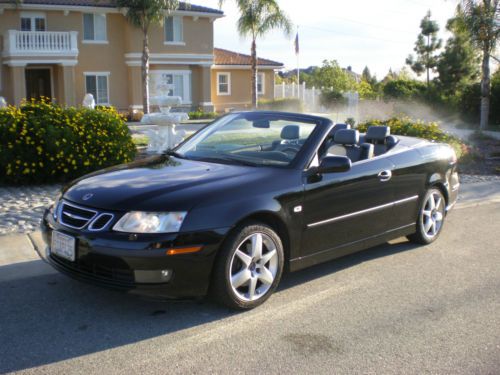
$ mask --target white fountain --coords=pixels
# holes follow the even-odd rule
[[[146,134],[149,136],[149,142],[147,152],[158,153],[174,147],[178,144],[185,138],[186,132],[183,130],[176,130],[176,125],[183,121],[189,120],[189,116],[185,113],[180,112],[176,113],[170,112],[171,107],[179,105],[182,103],[182,99],[177,96],[157,96],[150,99],[150,105],[156,105],[160,108],[160,112],[156,112],[144,115],[141,121],[141,124],[148,125],[156,125],[158,129],[152,130],[148,130]]]
[[[82,106],[89,109],[95,109],[96,103],[93,95],[89,93],[87,93],[84,97],[83,101],[82,102]]]

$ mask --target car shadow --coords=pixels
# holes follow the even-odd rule
[[[41,260],[37,260],[0,267],[0,346],[2,350],[0,357],[0,373],[15,371],[52,363],[114,348],[228,318],[238,314],[208,301],[158,301],[148,300],[78,282],[55,271]],[[294,273],[286,274],[280,286],[278,292],[372,259],[379,258],[415,248],[407,242],[383,245]]]

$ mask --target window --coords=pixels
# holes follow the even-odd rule
[[[107,42],[106,23],[106,14],[101,14],[83,13],[83,41],[98,43]]]
[[[109,73],[85,73],[86,94],[87,92],[93,95],[97,105],[110,105],[109,100],[108,79]]]
[[[182,17],[178,16],[169,16],[165,18],[164,24],[165,34],[165,44],[183,44],[183,21]]]
[[[265,94],[265,74],[263,73],[258,73],[257,76],[257,94],[261,94],[261,95]]]
[[[217,73],[217,95],[230,95],[231,91],[230,82],[230,73]]]
[[[179,96],[182,100],[183,104],[191,104],[191,71],[187,70],[170,71],[156,70],[152,70],[150,73],[150,83],[149,81],[150,96],[160,96],[164,95],[171,96]]]
[[[21,12],[21,31],[46,31],[46,23],[45,14],[41,13],[37,13]]]

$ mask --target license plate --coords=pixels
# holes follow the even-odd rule
[[[52,235],[51,246],[51,252],[56,255],[60,257],[71,261],[75,261],[75,238],[62,233],[57,231],[53,231]]]

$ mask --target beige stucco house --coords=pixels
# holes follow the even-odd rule
[[[121,10],[115,6],[113,0],[25,0],[17,4],[11,0],[0,0],[0,96],[5,97],[8,103],[17,104],[24,98],[51,97],[64,105],[79,105],[86,93],[92,93],[98,105],[112,105],[120,109],[142,108],[141,54],[142,48],[142,32],[128,23]],[[248,56],[214,48],[214,21],[223,16],[222,11],[192,4],[187,6],[181,2],[179,9],[165,18],[164,26],[155,26],[150,32],[150,95],[166,94],[180,96],[186,108],[200,108],[207,110],[246,107],[250,102],[250,68]],[[274,70],[283,67],[280,63],[260,60],[259,86],[262,97],[270,98],[274,97]]]

